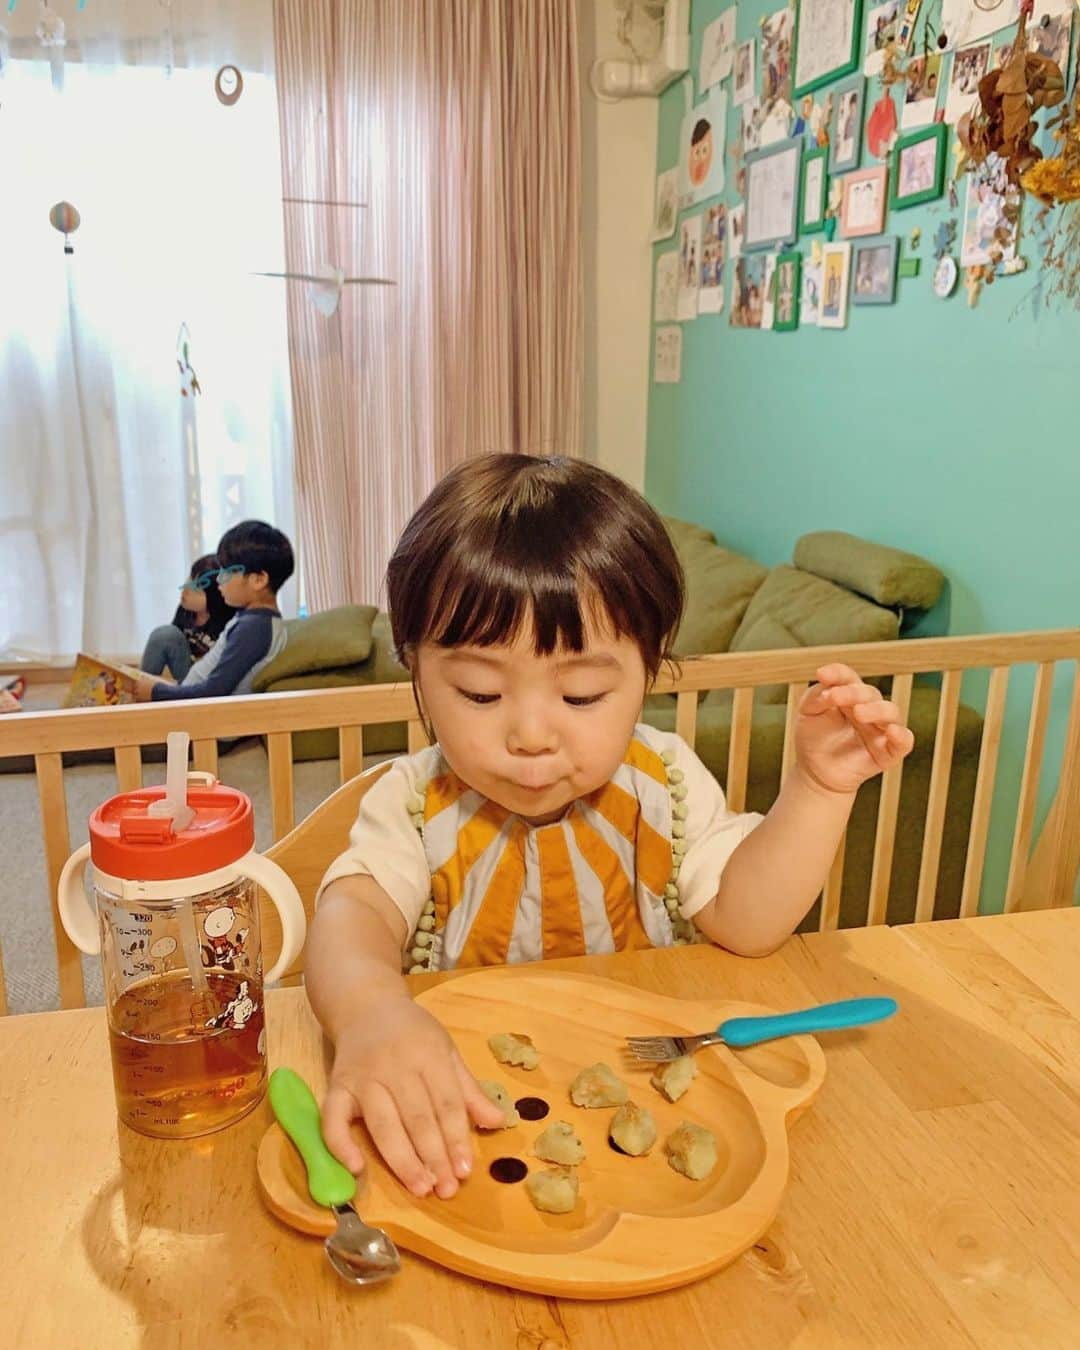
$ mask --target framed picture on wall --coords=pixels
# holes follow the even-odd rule
[[[825,244],[822,251],[822,268],[821,295],[818,326],[827,329],[843,329],[847,322],[850,269],[852,245],[846,242]]]
[[[825,227],[828,186],[827,161],[829,147],[822,147],[805,153],[802,162],[798,226],[800,235],[821,232]]]
[[[894,149],[890,204],[895,209],[902,209],[940,198],[944,190],[947,148],[947,129],[945,123],[936,123],[901,136]]]
[[[799,322],[802,254],[798,251],[780,253],[776,263],[773,329],[778,332],[796,331]]]
[[[797,98],[856,70],[859,63],[863,0],[797,0],[793,76],[794,94]]]
[[[747,156],[745,232],[742,248],[747,252],[773,250],[787,246],[797,238],[801,158],[803,141],[799,138],[784,140]]]
[[[886,305],[895,302],[896,293],[899,241],[896,235],[859,240],[853,247],[851,302],[856,305]]]
[[[861,156],[865,93],[865,76],[858,74],[836,86],[833,92],[833,115],[829,135],[829,172],[834,175],[857,168]]]
[[[849,173],[842,178],[843,190],[840,217],[840,232],[846,239],[882,233],[884,226],[888,188],[888,169],[882,166]]]

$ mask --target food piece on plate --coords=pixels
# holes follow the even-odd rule
[[[534,1154],[543,1160],[568,1166],[579,1165],[585,1158],[585,1151],[583,1143],[569,1123],[555,1120],[538,1138],[534,1146]]]
[[[692,1057],[687,1055],[659,1066],[651,1077],[650,1082],[668,1101],[675,1102],[686,1092],[692,1080],[698,1073]]]
[[[625,1084],[620,1081],[605,1063],[597,1063],[580,1071],[571,1084],[570,1095],[574,1105],[585,1108],[599,1108],[622,1105],[628,1101],[629,1093]]]
[[[535,1069],[539,1063],[539,1057],[531,1038],[519,1033],[500,1033],[489,1037],[488,1044],[496,1060],[501,1063],[529,1070]]]
[[[629,1101],[618,1109],[613,1116],[609,1129],[609,1137],[623,1152],[632,1156],[640,1156],[649,1152],[657,1140],[657,1127],[651,1114],[646,1110]]]
[[[481,1080],[478,1084],[480,1088],[489,1099],[504,1112],[504,1120],[502,1125],[493,1128],[497,1129],[507,1129],[521,1124],[521,1119],[516,1109],[512,1098],[505,1088],[499,1083],[488,1080]]]
[[[558,1214],[568,1213],[574,1209],[578,1199],[579,1183],[576,1174],[571,1170],[563,1168],[554,1168],[530,1174],[526,1181],[526,1187],[531,1201],[536,1209],[543,1212]]]
[[[701,1180],[708,1176],[715,1168],[718,1158],[715,1136],[709,1130],[690,1122],[682,1122],[668,1138],[664,1146],[671,1168],[694,1180]]]

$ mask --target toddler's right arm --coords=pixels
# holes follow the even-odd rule
[[[352,1121],[361,1117],[386,1163],[414,1194],[451,1197],[471,1171],[472,1155],[469,1120],[492,1129],[502,1120],[502,1112],[483,1095],[442,1025],[413,1002],[399,968],[408,926],[398,907],[371,876],[353,874],[331,882],[323,893],[309,934],[305,986],[315,1014],[335,1046],[335,1060],[321,1118],[326,1145],[354,1172],[361,1172],[365,1159],[350,1130]]]

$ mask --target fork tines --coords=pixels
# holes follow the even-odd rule
[[[686,1045],[680,1038],[664,1037],[627,1037],[627,1043],[630,1053],[639,1060],[661,1063],[675,1060],[687,1053]]]

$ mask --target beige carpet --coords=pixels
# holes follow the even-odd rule
[[[54,940],[34,775],[0,774],[0,838],[3,842],[0,881],[0,932],[10,1011],[16,1014],[59,1007]],[[265,849],[271,840],[267,758],[260,741],[248,741],[219,759],[221,780],[248,793],[255,807],[257,848]],[[107,765],[85,765],[66,769],[65,778],[71,845],[73,850],[86,841],[88,816],[99,803],[118,791],[114,771]],[[296,814],[298,822],[339,785],[337,760],[297,764],[294,769]],[[102,1002],[100,971],[96,958],[83,958],[88,1002]],[[30,691],[26,707],[56,706],[49,701],[52,691],[39,687]],[[149,785],[164,782],[165,764],[144,765],[144,782]]]

